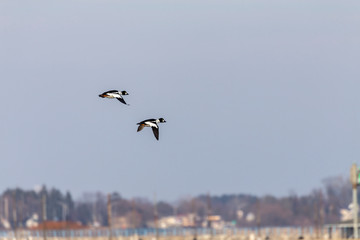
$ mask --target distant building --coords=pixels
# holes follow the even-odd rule
[[[157,227],[155,221],[149,221],[147,224],[148,227],[156,228],[154,227],[164,228],[185,227],[194,227],[196,226],[195,221],[196,217],[195,214],[184,214],[186,215],[173,216],[169,216],[160,218],[157,223]]]
[[[39,223],[39,218],[38,214],[33,214],[31,218],[30,218],[25,222],[25,226],[28,228],[33,228],[38,227]]]
[[[161,228],[165,228],[180,227],[182,226],[182,222],[181,221],[178,217],[174,216],[167,216],[169,217],[164,217],[159,219],[158,223],[158,227]]]
[[[32,227],[29,229],[34,230],[44,230],[42,229],[51,230],[55,230],[74,229],[83,229],[88,227],[84,226],[79,222],[60,221],[46,221],[39,224],[35,227]]]
[[[335,224],[328,224],[324,226],[330,239],[340,238],[343,239],[353,238],[354,232],[353,224],[353,220],[346,220],[348,221],[343,221],[339,223]],[[360,223],[358,223],[358,230],[360,234]]]
[[[131,226],[131,225],[128,220],[129,219],[123,216],[120,217],[113,217],[111,221],[112,221],[111,224],[113,228],[118,228],[123,229],[130,228]]]
[[[7,219],[1,217],[1,224],[3,228],[7,229],[11,229],[11,225]]]
[[[216,229],[220,229],[224,227],[225,226],[225,222],[222,219],[220,215],[210,215],[212,216],[208,216],[202,224],[202,227],[210,227]]]

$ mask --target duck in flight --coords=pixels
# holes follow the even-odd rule
[[[128,105],[130,105],[126,103],[122,96],[125,95],[130,95],[125,91],[112,90],[105,92],[99,95],[99,97],[104,98],[115,98],[124,104]]]
[[[158,118],[160,119],[148,119],[138,123],[136,124],[139,125],[137,132],[141,131],[144,127],[151,127],[153,132],[156,139],[159,140],[159,130],[158,123],[163,123],[167,122],[162,118]]]

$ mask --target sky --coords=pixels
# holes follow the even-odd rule
[[[158,199],[173,200],[185,196],[193,196],[204,193],[217,194],[244,193],[262,195],[286,196],[291,192],[304,195],[321,186],[324,178],[341,175],[348,178],[351,164],[360,162],[360,62],[360,1],[306,0],[299,1],[279,0],[218,0],[167,1],[155,0],[46,0],[26,1],[2,0],[0,4],[0,78],[1,84],[0,105],[1,116],[0,133],[0,191],[14,187],[31,189],[40,184],[70,191],[75,197],[90,191],[117,192],[126,197],[153,197],[155,192]],[[136,123],[145,119],[162,117],[168,122],[160,124],[160,140],[156,141],[149,127],[138,133]],[[111,89],[125,90],[130,94],[124,98],[131,105],[127,106],[115,100],[98,98],[98,94]]]

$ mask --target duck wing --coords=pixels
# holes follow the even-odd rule
[[[122,103],[127,105],[127,104],[123,98],[117,98],[121,103],[122,101]]]
[[[156,119],[147,119],[142,121],[138,124],[149,122],[148,123],[150,122],[151,124],[151,122],[156,123]]]
[[[144,124],[140,124],[137,130],[137,132],[141,131],[145,126]]]
[[[119,91],[115,90],[110,90],[105,92],[104,92],[101,94],[99,95],[106,95],[110,93],[116,93]]]
[[[117,90],[111,90],[104,92],[105,93],[116,93],[120,91]]]
[[[159,140],[159,128],[157,127],[152,127],[152,130],[156,139]]]

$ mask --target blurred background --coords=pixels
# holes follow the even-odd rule
[[[258,226],[313,225],[340,221],[350,211],[351,187],[348,178],[350,165],[358,161],[360,140],[359,81],[360,31],[360,1],[267,1],[263,0],[241,1],[128,1],[106,0],[44,1],[15,1],[5,0],[0,2],[0,75],[2,91],[0,95],[1,122],[0,129],[0,147],[1,169],[0,179],[2,227],[23,226],[44,220],[77,222],[83,226],[107,226],[109,222],[107,207],[111,202],[113,224],[122,228],[164,226],[209,226],[209,215],[214,226]],[[145,119],[163,117],[167,122],[160,125],[160,140],[156,141],[150,128],[137,133],[136,123]],[[124,97],[129,107],[111,99],[102,99],[97,96],[110,89],[126,90],[130,95]]]

